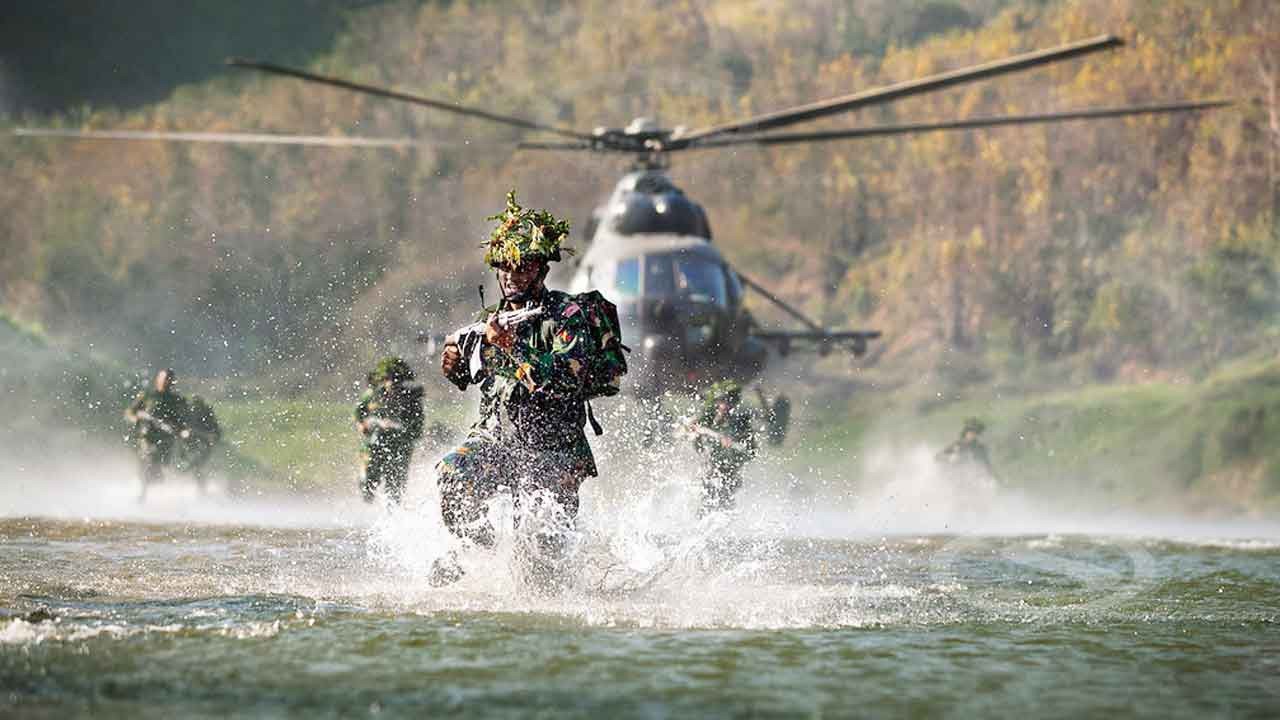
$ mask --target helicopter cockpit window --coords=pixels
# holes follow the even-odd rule
[[[619,261],[615,267],[612,285],[615,292],[622,298],[631,298],[640,295],[640,263],[639,258],[627,258]]]
[[[698,255],[674,253],[647,256],[645,260],[645,283],[644,292],[647,297],[678,297],[721,305],[725,304],[727,290],[724,273],[720,265]]]

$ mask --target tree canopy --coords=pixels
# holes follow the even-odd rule
[[[867,362],[907,370],[959,362],[983,377],[1052,364],[1091,380],[1152,371],[1191,371],[1275,343],[1280,247],[1280,8],[1265,0],[1094,0],[895,3],[887,0],[791,3],[671,0],[650,2],[455,1],[447,4],[377,3],[352,11],[331,49],[309,64],[319,71],[572,127],[620,126],[639,115],[693,128],[1110,32],[1127,39],[1123,50],[900,102],[812,125],[833,128],[1201,98],[1233,98],[1235,106],[1208,113],[944,133],[801,146],[688,153],[677,160],[672,177],[706,207],[725,254],[749,274],[776,278],[776,291],[833,325],[880,327],[887,335]],[[474,310],[473,285],[485,273],[479,244],[510,186],[529,204],[569,215],[578,230],[624,166],[596,155],[512,152],[518,131],[286,79],[232,73],[178,88],[165,100],[127,110],[83,108],[41,119],[69,127],[409,136],[429,142],[415,149],[334,149],[17,138],[0,141],[0,302],[10,313],[138,360],[176,364],[200,373],[286,373],[299,382],[342,373],[408,346],[420,330],[447,326]]]

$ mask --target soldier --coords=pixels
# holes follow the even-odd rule
[[[953,466],[963,472],[976,473],[984,483],[996,483],[997,477],[991,465],[987,449],[979,437],[986,427],[980,419],[971,417],[965,420],[960,438],[943,449],[937,456],[938,462]]]
[[[138,395],[126,409],[124,417],[133,427],[133,436],[137,442],[141,488],[139,500],[144,500],[149,485],[161,481],[163,477],[163,466],[170,462],[175,445],[179,440],[189,437],[190,433],[186,425],[187,417],[187,406],[185,401],[173,388],[176,374],[170,369],[162,369],[155,374],[152,385]]]
[[[741,387],[736,381],[726,380],[715,384],[706,392],[704,408],[698,420],[689,428],[694,437],[694,446],[697,451],[708,455],[707,474],[703,481],[702,512],[728,509],[734,505],[734,496],[742,486],[741,472],[744,467],[757,453],[756,435],[751,411],[741,404]]]
[[[365,502],[372,502],[377,485],[383,484],[388,498],[398,504],[402,498],[414,444],[422,436],[424,420],[423,409],[423,387],[413,383],[414,374],[405,361],[398,357],[384,357],[367,377],[370,386],[363,394],[355,410],[356,425],[362,436],[360,489]]]
[[[480,385],[480,417],[460,447],[445,455],[437,466],[444,522],[451,532],[486,547],[494,543],[493,528],[484,516],[485,503],[503,488],[546,490],[570,520],[577,515],[580,483],[598,472],[583,428],[590,414],[584,403],[595,396],[616,393],[625,364],[616,327],[601,335],[600,309],[609,304],[596,294],[573,296],[544,287],[550,263],[560,259],[569,224],[547,212],[522,209],[511,192],[504,212],[488,219],[499,221],[486,245],[486,263],[496,269],[503,298],[499,305],[488,310],[482,337],[477,342],[461,341],[469,349],[465,358],[457,336],[446,340],[441,360],[442,373],[462,391],[472,384]],[[504,326],[497,315],[523,309],[536,315],[513,326]]]
[[[201,492],[205,492],[207,480],[207,470],[206,465],[212,454],[214,446],[220,441],[221,433],[220,426],[210,405],[200,395],[194,395],[189,402],[186,425],[189,432],[180,446],[180,458],[182,466],[192,473]]]

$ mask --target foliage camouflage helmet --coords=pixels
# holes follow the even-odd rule
[[[388,356],[379,361],[373,373],[378,382],[389,380],[393,382],[409,381],[414,379],[414,374],[410,367],[402,358],[394,356]]]
[[[737,381],[729,379],[716,382],[708,389],[706,395],[707,399],[711,402],[716,402],[725,401],[732,405],[736,405],[741,400],[742,387]]]
[[[963,427],[962,433],[973,432],[976,434],[981,434],[985,429],[985,424],[979,419],[975,417],[970,417],[965,419]]]
[[[561,252],[572,254],[572,249],[560,246],[569,233],[569,224],[567,220],[559,220],[546,210],[523,209],[518,203],[514,189],[507,194],[505,211],[485,219],[498,221],[487,242],[483,245],[486,249],[485,262],[492,267],[517,266],[527,260],[552,262],[561,260]]]

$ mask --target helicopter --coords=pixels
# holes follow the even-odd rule
[[[1120,47],[1124,41],[1110,34],[695,130],[663,127],[642,117],[621,128],[602,127],[586,132],[257,60],[230,58],[227,65],[375,96],[557,137],[555,141],[521,141],[515,149],[526,151],[585,152],[632,156],[633,164],[587,223],[588,249],[578,260],[568,288],[575,293],[598,287],[618,305],[620,320],[636,361],[629,384],[637,397],[654,398],[669,392],[695,391],[723,378],[747,385],[762,376],[772,352],[784,357],[798,349],[825,355],[839,348],[861,357],[881,331],[828,329],[729,264],[715,242],[706,210],[677,186],[668,173],[672,153],[749,145],[761,147],[1020,125],[1202,111],[1231,104],[1220,100],[1095,108],[1026,115],[975,117],[961,120],[790,133],[776,132],[781,128]],[[107,139],[389,147],[427,144],[412,138],[331,137],[278,134],[105,131],[17,129],[18,135],[94,137]],[[744,305],[746,292],[754,292],[802,325],[803,329],[786,330],[765,328]]]

